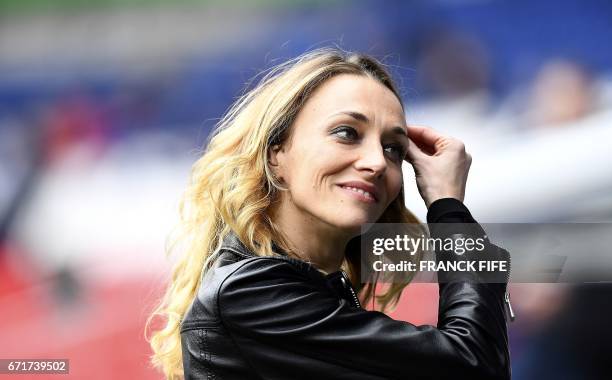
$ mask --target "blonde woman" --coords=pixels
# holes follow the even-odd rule
[[[299,379],[492,378],[509,378],[509,359],[503,301],[506,283],[488,284],[456,279],[441,284],[438,328],[393,320],[382,312],[365,310],[360,306],[375,297],[383,310],[395,304],[407,283],[395,283],[378,296],[373,295],[375,283],[361,284],[358,246],[354,243],[366,222],[419,223],[404,204],[402,162],[407,159],[416,171],[418,189],[428,208],[429,223],[476,223],[462,202],[471,158],[460,141],[441,135],[429,128],[407,126],[402,101],[386,69],[372,57],[330,49],[315,50],[270,70],[254,89],[242,96],[222,119],[201,158],[194,164],[191,183],[181,207],[186,236],[180,241],[184,249],[160,306],[152,316],[163,316],[164,326],[152,334],[153,361],[171,379]],[[501,250],[489,243],[489,251]]]

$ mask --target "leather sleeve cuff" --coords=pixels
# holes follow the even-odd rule
[[[475,223],[474,219],[465,205],[457,199],[453,198],[444,198],[434,201],[429,208],[427,214],[427,223],[454,223],[458,222],[463,223]]]

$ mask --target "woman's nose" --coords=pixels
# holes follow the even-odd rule
[[[364,144],[359,153],[359,157],[355,163],[356,168],[361,171],[366,171],[374,177],[378,177],[386,172],[387,162],[382,146],[378,143],[376,144]]]

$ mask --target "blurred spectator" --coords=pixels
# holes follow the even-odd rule
[[[554,59],[544,64],[535,78],[531,91],[527,114],[527,122],[532,125],[539,126],[556,126],[569,123],[588,115],[593,109],[595,96],[593,86],[593,80],[590,73],[580,64],[567,60]]]
[[[422,40],[422,49],[420,61],[418,65],[418,72],[421,77],[420,87],[424,88],[434,99],[442,100],[450,98],[459,98],[483,91],[488,91],[490,77],[488,53],[482,43],[475,37],[456,31],[435,31],[426,35]]]

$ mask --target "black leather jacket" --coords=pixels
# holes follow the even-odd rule
[[[181,332],[183,366],[186,379],[428,379],[467,378],[510,379],[510,367],[504,299],[507,284],[482,284],[464,281],[451,281],[439,285],[439,314],[437,326],[416,326],[407,322],[394,320],[381,312],[363,310],[360,306],[350,282],[342,271],[326,275],[308,263],[279,254],[274,257],[259,257],[248,251],[234,234],[230,234],[224,241],[214,268],[208,271],[197,294],[182,323]],[[434,201],[428,212],[428,222],[468,222],[473,219],[463,204],[453,199]],[[488,249],[501,249],[491,245]]]

